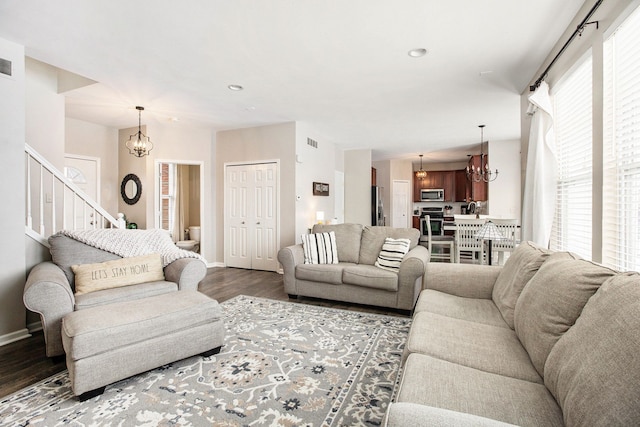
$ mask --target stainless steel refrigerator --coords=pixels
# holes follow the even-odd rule
[[[383,226],[385,225],[384,209],[383,205],[382,194],[383,187],[372,186],[371,197],[371,225],[376,226],[376,225]]]

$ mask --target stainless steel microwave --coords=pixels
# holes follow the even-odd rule
[[[421,189],[421,201],[444,201],[444,189]]]

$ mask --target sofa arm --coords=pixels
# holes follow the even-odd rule
[[[428,263],[425,279],[425,289],[431,289],[462,297],[470,298],[491,299],[494,284],[502,268],[501,266],[476,265],[472,264],[438,263]]]
[[[397,308],[409,310],[412,310],[414,306],[422,287],[423,280],[428,263],[429,265],[430,253],[426,247],[418,245],[409,251],[402,260],[398,273],[398,285]]]
[[[392,403],[388,409],[383,422],[383,427],[397,427],[413,426],[424,427],[430,426],[483,427],[506,427],[514,425],[476,415],[412,403]]]
[[[30,272],[26,282],[23,297],[23,301],[27,309],[40,314],[46,345],[46,353],[48,357],[64,354],[61,335],[62,317],[74,311],[75,299],[69,283],[64,273],[58,266],[51,262],[44,262],[35,266]]]
[[[165,278],[166,280],[177,283],[179,290],[198,290],[198,284],[206,276],[207,268],[205,264],[202,260],[193,258],[183,258],[175,261],[166,266],[164,270]]]
[[[284,275],[283,279],[285,292],[290,295],[297,295],[295,272],[296,265],[304,263],[304,251],[301,243],[280,249],[278,253],[278,260],[282,266]]]

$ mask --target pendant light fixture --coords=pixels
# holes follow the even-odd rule
[[[423,154],[421,154],[419,155],[420,159],[420,170],[415,172],[415,174],[416,178],[421,180],[426,178],[427,174],[427,172],[423,170],[422,160],[423,156]]]
[[[139,114],[139,123],[138,132],[130,136],[128,141],[126,142],[126,146],[131,154],[137,157],[143,157],[149,154],[149,153],[153,148],[153,143],[151,142],[149,137],[142,133],[141,128],[141,113],[145,107],[139,106],[134,107],[138,110]]]
[[[481,125],[477,126],[481,129],[481,139],[480,146],[481,150],[480,157],[480,163],[477,169],[473,163],[473,156],[469,154],[469,163],[466,168],[466,174],[468,179],[473,182],[490,182],[495,180],[498,175],[498,170],[493,171],[489,168],[488,161],[486,157],[487,155],[483,153],[483,147],[484,143],[483,132],[485,125]]]

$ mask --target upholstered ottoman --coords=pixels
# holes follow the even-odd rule
[[[207,356],[220,352],[224,337],[223,314],[218,302],[197,291],[179,291],[137,300],[111,304],[73,312],[65,316],[62,323],[62,339],[73,392],[82,401],[103,393],[105,386],[112,383],[171,362],[199,354]]]

